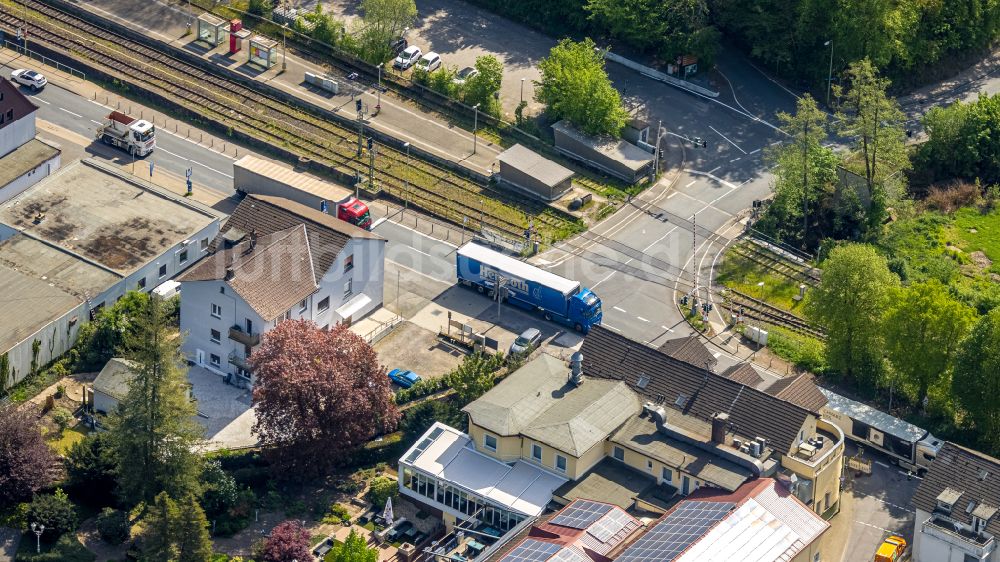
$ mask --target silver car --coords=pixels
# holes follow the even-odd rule
[[[542,339],[542,334],[537,328],[530,328],[522,332],[511,345],[509,349],[509,355],[515,355],[525,353],[529,353],[539,345]]]

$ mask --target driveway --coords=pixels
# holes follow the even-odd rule
[[[21,535],[16,529],[5,527],[0,527],[0,562],[13,562],[20,541]]]
[[[853,489],[845,492],[853,495],[854,501],[853,521],[844,562],[872,560],[879,545],[889,534],[898,534],[912,544],[914,525],[914,511],[911,504],[912,497],[920,483],[917,477],[909,478],[905,472],[890,464],[887,457],[866,448],[865,456],[874,460],[872,475],[854,478]],[[844,455],[855,455],[856,447],[849,442]]]
[[[202,367],[192,366],[188,373],[188,378],[193,388],[193,393],[197,401],[198,421],[205,429],[205,435],[210,444],[209,448],[214,449],[250,446],[256,444],[256,439],[250,432],[255,419],[251,405],[251,395],[249,389],[241,389],[225,383],[222,377]]]

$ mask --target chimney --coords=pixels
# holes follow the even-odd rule
[[[257,240],[257,236],[255,228],[250,231],[249,250],[251,253],[255,248]]]
[[[726,444],[726,438],[727,428],[729,424],[729,413],[717,413],[712,420],[712,428],[711,433],[713,442],[717,444]]]
[[[228,281],[234,278],[234,271],[231,267],[226,269],[225,276],[225,280]]]
[[[578,387],[582,385],[584,381],[583,368],[582,364],[583,360],[583,354],[578,351],[573,354],[570,359],[570,365],[571,369],[570,382],[574,385]]]

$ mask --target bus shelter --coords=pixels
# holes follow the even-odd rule
[[[214,48],[223,43],[227,34],[227,21],[206,12],[198,16],[197,37],[198,41],[207,43]]]
[[[277,61],[277,42],[267,38],[259,36],[252,36],[249,42],[249,62],[258,65],[268,68],[272,67]]]

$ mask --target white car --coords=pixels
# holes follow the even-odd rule
[[[42,74],[32,70],[24,69],[16,69],[11,74],[11,80],[19,84],[30,88],[34,91],[37,91],[41,89],[47,84],[47,80]]]
[[[406,70],[415,64],[422,57],[422,52],[420,48],[415,46],[409,46],[401,52],[394,60],[393,66],[402,70]]]
[[[423,55],[415,66],[422,71],[430,73],[438,69],[442,63],[440,56],[433,52],[429,52]]]

